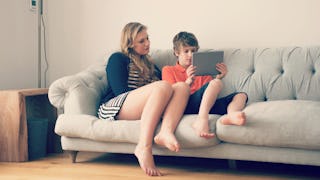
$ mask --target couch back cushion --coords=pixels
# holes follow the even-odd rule
[[[249,99],[248,103],[275,100],[311,100],[320,101],[320,47],[313,46],[315,47],[294,47],[272,48],[263,48],[225,49],[218,49],[224,51],[224,61],[228,68],[228,73],[223,80],[224,84],[224,88],[220,95],[220,97],[236,91],[241,92],[247,92]],[[155,50],[151,52],[152,58],[158,67],[161,68],[165,65],[171,65],[175,64],[176,60],[172,50]],[[206,51],[210,49],[201,49]]]

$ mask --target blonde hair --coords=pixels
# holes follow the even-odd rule
[[[123,29],[121,35],[121,52],[128,56],[138,68],[141,72],[141,75],[145,78],[152,76],[150,77],[152,77],[154,73],[154,68],[153,64],[149,55],[140,55],[135,52],[133,48],[133,42],[137,36],[137,34],[148,28],[144,25],[140,23],[136,22],[129,22]]]

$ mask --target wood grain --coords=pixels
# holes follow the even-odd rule
[[[109,180],[140,179],[159,179],[158,177],[147,177],[140,168],[134,155],[122,154],[94,153],[79,152],[78,163],[71,163],[68,154],[63,153],[57,154],[51,154],[47,157],[33,161],[21,163],[16,163],[0,162],[0,179],[11,180],[23,179],[24,180],[41,180],[45,179],[60,180],[96,180],[105,179]],[[301,166],[288,165],[257,162],[239,162],[239,169],[230,169],[226,160],[219,160],[195,158],[171,157],[159,157],[155,157],[157,166],[164,175],[160,179],[178,180],[206,180],[210,179],[215,180],[276,180],[290,180],[294,179],[299,180],[305,180],[320,179],[319,167]]]
[[[37,118],[46,118],[49,120],[48,133],[48,138],[49,142],[48,152],[54,152],[59,151],[59,142],[56,140],[57,138],[53,131],[55,122],[57,117],[57,111],[50,103],[47,96],[48,90],[47,88],[38,88],[36,89],[8,90],[4,90],[0,91],[0,161],[17,162],[24,161],[28,161],[28,136],[27,119],[36,117]]]

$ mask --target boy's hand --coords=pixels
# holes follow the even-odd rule
[[[192,84],[195,76],[196,67],[192,65],[190,65],[186,70],[187,78],[185,82],[190,85]]]
[[[219,63],[216,65],[216,69],[221,73],[217,75],[216,76],[217,79],[221,79],[226,75],[228,70],[227,71],[227,66],[223,63]]]

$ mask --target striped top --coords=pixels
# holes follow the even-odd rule
[[[145,85],[155,81],[158,81],[159,79],[159,78],[155,76],[153,77],[148,76],[147,78],[142,78],[140,75],[140,71],[136,65],[134,64],[132,60],[130,60],[130,62],[128,66],[129,71],[128,80],[128,87],[134,89],[138,88]]]

